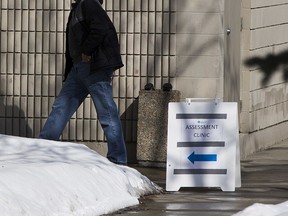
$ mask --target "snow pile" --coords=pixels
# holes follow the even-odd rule
[[[110,213],[123,208],[139,204],[138,199],[140,196],[159,192],[162,189],[156,185],[147,178],[134,169],[128,167],[115,165],[86,146],[79,144],[16,137],[12,136],[0,135],[0,208],[1,216],[22,216],[92,216]]]
[[[288,201],[281,203],[276,205],[256,203],[251,206],[248,207],[242,211],[235,214],[232,216],[287,216],[288,214]]]

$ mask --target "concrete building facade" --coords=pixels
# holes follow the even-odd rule
[[[159,90],[165,82],[170,82],[175,90],[180,90],[182,98],[220,98],[224,101],[234,101],[239,103],[240,146],[242,157],[288,138],[286,130],[287,123],[288,99],[287,84],[285,76],[285,61],[276,61],[283,56],[288,45],[288,18],[287,14],[288,0],[120,0],[104,0],[103,6],[113,21],[117,30],[121,47],[121,52],[125,66],[116,72],[113,82],[114,97],[120,112],[131,162],[135,160],[137,133],[138,101],[139,91],[150,81]],[[1,29],[0,38],[1,44],[0,79],[0,133],[28,137],[37,137],[51,109],[52,104],[62,85],[62,74],[64,66],[65,30],[71,0],[28,0],[2,0],[0,4]],[[90,98],[88,97],[67,125],[61,139],[68,141],[82,142],[94,148],[99,143],[105,142],[104,134],[97,120],[97,116]],[[266,69],[265,58],[272,56],[277,67],[270,70]],[[264,59],[260,63],[256,59]]]

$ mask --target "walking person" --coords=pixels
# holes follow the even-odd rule
[[[64,84],[52,107],[52,110],[45,124],[40,133],[39,138],[53,140],[59,140],[60,137],[68,121],[88,95],[90,94],[96,109],[97,114],[107,140],[108,146],[108,150],[107,157],[111,162],[122,165],[127,165],[127,159],[126,148],[120,119],[117,107],[113,99],[111,82],[114,71],[123,66],[120,54],[119,42],[115,28],[112,22],[106,12],[102,7],[103,0],[74,0],[71,11],[69,15],[66,32],[66,63],[64,79]]]

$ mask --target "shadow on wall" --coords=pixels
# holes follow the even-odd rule
[[[4,96],[0,91],[0,134],[12,135],[14,136],[29,137],[33,137],[33,133],[31,128],[28,123],[27,118],[25,118],[25,112],[18,107],[19,106],[11,105],[5,105],[5,100],[6,96]]]
[[[253,67],[256,69],[260,69],[261,73],[263,73],[263,77],[261,82],[262,86],[268,85],[267,84],[275,73],[282,69],[282,76],[284,81],[288,81],[288,50],[287,50],[277,54],[269,54],[265,57],[252,57],[245,60],[244,62],[246,66]]]
[[[138,110],[138,96],[132,103],[125,111],[120,117],[122,124],[125,142],[126,142],[127,154],[128,159],[129,163],[137,163],[136,155],[137,153],[137,130]]]

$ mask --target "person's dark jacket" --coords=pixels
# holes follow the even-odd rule
[[[73,44],[69,44],[69,34],[74,33],[73,38],[78,37],[81,41],[81,48],[80,52],[86,55],[91,56],[91,73],[97,72],[99,70],[107,68],[111,68],[115,70],[123,66],[120,53],[120,48],[116,31],[114,26],[112,22],[106,12],[97,0],[77,0],[76,3],[72,4],[72,9],[69,16],[66,31],[66,53],[65,51],[66,62],[64,80],[66,79],[68,74],[73,66],[73,60],[69,48],[73,47]],[[76,14],[72,20],[72,13]],[[69,22],[73,22],[72,24]]]

